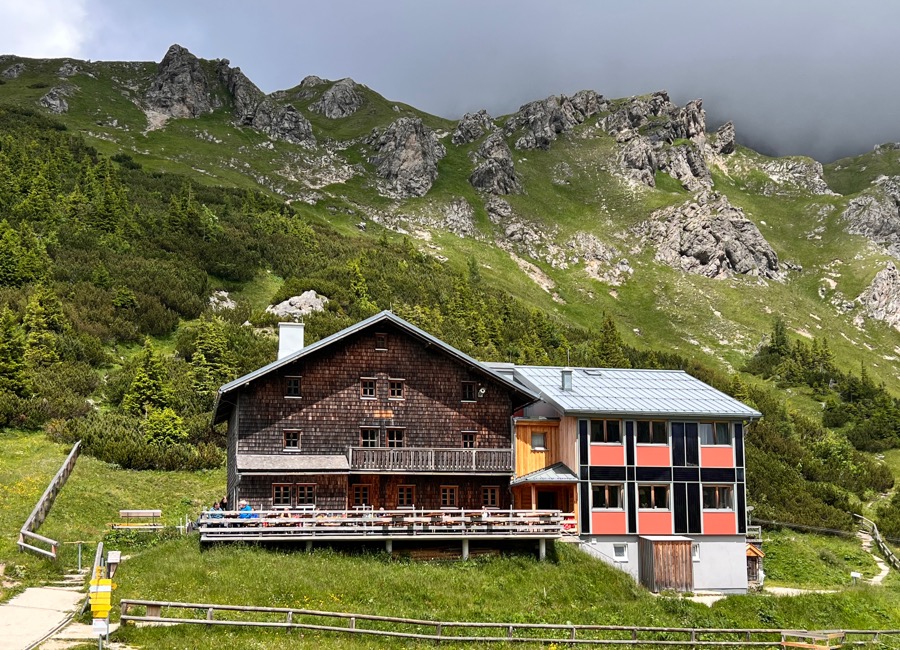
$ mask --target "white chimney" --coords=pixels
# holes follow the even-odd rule
[[[571,391],[573,386],[573,370],[570,368],[563,368],[561,371],[561,390],[566,391]]]
[[[304,348],[304,323],[286,322],[279,322],[279,340],[278,359],[280,360]]]

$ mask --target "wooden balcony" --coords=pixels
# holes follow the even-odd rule
[[[444,448],[419,448],[351,447],[349,453],[349,462],[351,471],[382,472],[463,473],[492,474],[512,474],[512,449]]]

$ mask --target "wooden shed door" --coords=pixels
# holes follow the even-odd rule
[[[690,541],[671,541],[667,540],[653,542],[655,585],[656,591],[672,590],[680,592],[693,591],[693,566]]]

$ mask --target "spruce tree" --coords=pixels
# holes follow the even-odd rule
[[[25,333],[26,331],[24,358],[26,365],[32,368],[49,365],[59,360],[59,335],[65,330],[65,317],[59,299],[51,289],[44,285],[38,285],[27,304],[24,319]]]
[[[139,357],[139,363],[128,389],[123,397],[122,406],[123,410],[132,415],[146,415],[151,408],[162,409],[168,407],[171,400],[171,390],[168,384],[164,367],[161,358],[154,352],[151,341],[147,338]]]
[[[595,357],[595,361],[600,367],[613,368],[630,368],[631,364],[625,352],[624,344],[612,318],[608,314],[604,319],[599,334],[592,347],[592,351]]]
[[[15,314],[5,305],[0,315],[0,392],[8,392],[23,396],[26,390],[26,384],[24,370],[24,345],[22,333],[16,321]]]

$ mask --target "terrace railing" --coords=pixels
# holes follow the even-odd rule
[[[352,447],[349,452],[349,463],[352,470],[357,470],[378,472],[385,471],[426,472],[471,472],[504,474],[512,472],[512,449],[444,448],[423,448],[407,447],[399,448],[377,447]]]
[[[387,511],[383,510],[357,509],[345,511],[295,510],[240,512],[229,511],[224,513],[207,511],[201,514],[198,525],[202,541],[253,540],[349,540],[412,538],[431,539],[550,539],[562,537],[574,516],[555,510],[423,510],[415,509]]]

